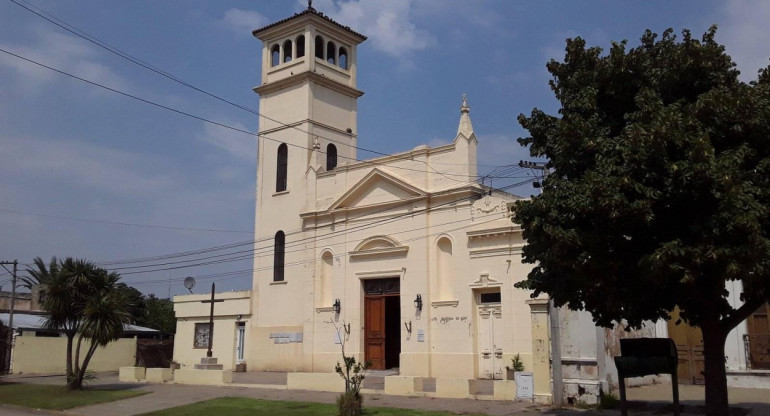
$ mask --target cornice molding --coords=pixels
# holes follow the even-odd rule
[[[329,78],[312,72],[304,72],[253,88],[253,91],[260,95],[270,94],[292,86],[311,82],[328,88],[332,90],[354,98],[358,98],[365,94],[362,91],[340,83]]]

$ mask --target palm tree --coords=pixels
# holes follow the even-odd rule
[[[52,257],[48,266],[45,263],[40,257],[36,257],[33,262],[36,268],[27,268],[26,271],[29,276],[25,276],[20,278],[23,287],[31,290],[33,286],[44,285],[55,275],[59,272],[59,263],[56,257]]]
[[[68,258],[58,264],[58,273],[51,275],[46,284],[46,296],[42,305],[48,312],[46,327],[62,331],[67,337],[67,374],[68,386],[73,389],[81,388],[88,364],[99,346],[104,346],[120,337],[122,333],[124,324],[129,323],[131,318],[126,299],[117,288],[119,275],[105,270],[85,260]],[[81,364],[81,349],[84,339],[88,345]],[[77,346],[73,344],[77,336]]]

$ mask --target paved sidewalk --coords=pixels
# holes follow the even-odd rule
[[[148,391],[149,394],[119,401],[67,410],[64,414],[89,416],[113,415],[118,416],[135,415],[221,397],[245,397],[270,400],[303,401],[335,404],[337,393],[290,390],[280,388],[285,377],[283,373],[267,373],[244,375],[240,382],[244,384],[274,384],[277,388],[195,386],[171,384],[120,383],[116,373],[99,373],[97,381],[91,385],[96,388],[136,389]],[[520,416],[536,414],[566,416],[618,416],[619,410],[555,410],[525,402],[392,396],[381,394],[364,394],[366,407],[391,407],[424,410],[447,411],[461,414],[476,413],[497,416]],[[628,389],[628,398],[632,401],[629,414],[633,416],[670,415],[671,385],[655,385]],[[756,416],[770,414],[770,390],[737,388],[730,388],[730,403],[741,414]],[[704,392],[702,386],[682,386],[680,388],[681,405],[685,405],[683,415],[702,414]],[[12,376],[7,376],[6,381],[40,384],[65,384],[62,376]],[[22,415],[27,414],[41,414],[21,409],[0,408],[0,414]]]

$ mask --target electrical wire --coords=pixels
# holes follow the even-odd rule
[[[18,6],[75,35],[122,58],[164,77],[196,91],[250,113],[274,122],[282,126],[292,128],[298,131],[328,140],[338,144],[382,156],[393,156],[390,154],[362,147],[316,134],[302,129],[297,126],[288,124],[262,114],[256,110],[236,103],[184,81],[175,76],[108,44],[89,34],[69,24],[46,11],[25,1],[29,8],[15,0],[8,0]],[[459,176],[470,177],[469,175],[449,174],[442,173],[431,166],[427,161],[418,160],[436,173],[448,179],[458,181],[449,176]],[[34,7],[42,12],[34,11],[29,7]],[[358,159],[348,158],[355,161],[359,161]]]
[[[222,229],[199,228],[171,226],[147,224],[113,221],[96,219],[92,219],[53,215],[26,212],[6,209],[0,209],[0,212],[26,216],[40,217],[45,218],[71,220],[76,221],[115,225],[130,226],[146,228],[154,228],[174,230],[187,231],[213,232],[222,233],[244,233],[253,234],[253,231]]]
[[[121,275],[127,275],[163,271],[225,263],[235,261],[250,259],[254,258],[254,253],[257,249],[252,250],[246,250],[236,257],[225,259],[221,259],[156,269],[136,271],[120,272]],[[361,231],[362,228],[367,229],[379,226],[387,222],[391,222],[405,216],[412,216],[421,214],[429,210],[429,208],[418,212],[409,212],[401,215],[402,216],[379,221],[375,221],[370,224],[345,229],[319,236],[324,237],[334,234],[349,233],[355,231]],[[183,262],[174,262],[166,264],[160,264],[111,269],[111,271],[115,271],[148,267],[156,267],[174,264],[178,264]],[[313,236],[298,240],[286,245],[289,247],[298,245],[306,241],[312,240],[316,242],[324,240],[316,236]],[[436,209],[446,205],[452,204],[468,198],[461,198],[463,199],[450,201],[444,204],[430,208]],[[531,182],[534,178],[523,182],[511,185],[509,187],[519,186],[527,182]],[[425,227],[403,231],[406,232],[412,232],[427,229]],[[209,260],[207,257],[200,259],[192,259],[184,262]],[[273,246],[268,246],[261,248],[269,251],[273,251]],[[227,255],[235,255],[238,253],[231,253]],[[248,252],[250,254],[242,254]],[[258,254],[265,254],[264,252]]]
[[[437,232],[408,239],[403,241],[404,243],[417,241],[438,235],[467,228],[494,221],[500,219],[500,214],[488,214],[477,218],[496,217],[487,221],[477,222],[469,224],[449,230],[442,230]],[[284,264],[285,267],[290,267],[317,262],[319,258],[307,258]],[[154,281],[145,281],[131,282],[132,285],[157,284],[169,282],[169,279],[163,280],[158,279]],[[258,268],[251,269],[250,272],[271,270],[274,266],[266,266]],[[226,274],[203,275],[198,277],[207,278],[224,277]],[[339,253],[333,256],[338,257],[347,255],[352,252],[348,251],[349,252]],[[468,219],[461,220],[439,225],[436,227],[457,222],[464,222]],[[244,274],[248,271],[237,271],[235,275]],[[414,231],[416,230],[407,230],[395,234]],[[181,281],[185,278],[180,278],[173,281]]]

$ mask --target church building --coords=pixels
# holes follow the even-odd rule
[[[525,279],[532,266],[522,263],[522,229],[511,221],[510,208],[519,197],[478,184],[477,143],[468,99],[458,101],[458,131],[449,144],[432,148],[422,144],[406,152],[358,161],[357,101],[364,93],[357,86],[358,48],[367,37],[311,8],[252,32],[262,45],[261,79],[256,89],[260,109],[253,280],[251,290],[216,294],[213,331],[209,326],[208,295],[187,295],[174,297],[177,320],[174,359],[183,369],[193,367],[204,355],[211,336],[213,355],[226,370],[333,373],[344,345],[345,353],[372,364],[372,369],[391,370],[397,375],[441,379],[505,379],[505,369],[518,354],[526,370],[534,373],[534,398],[548,401],[551,381],[547,298],[531,299],[530,292],[514,288],[515,283]],[[623,332],[595,328],[588,313],[563,311],[560,324],[565,393],[577,396],[587,392],[594,399],[616,378],[612,355]],[[665,323],[651,325],[642,335],[666,334]]]
[[[471,120],[468,100],[459,100],[458,127],[451,144],[432,148],[421,144],[410,151],[367,160],[357,160],[357,101],[364,93],[357,88],[357,48],[367,38],[310,7],[300,13],[252,32],[262,43],[261,83],[254,90],[260,97],[260,112],[253,284],[251,292],[222,293],[225,302],[217,304],[213,354],[229,369],[242,361],[248,370],[331,372],[341,357],[341,342],[345,342],[346,353],[371,362],[373,370],[398,368],[402,375],[462,378],[503,378],[504,368],[517,353],[530,369],[532,345],[529,293],[512,287],[514,283],[525,278],[530,266],[521,264],[521,230],[511,222],[509,207],[517,197],[503,192],[491,192],[477,182],[477,140]],[[200,316],[198,331],[208,331],[207,307],[194,295],[175,298],[179,325],[175,357],[182,365],[197,362],[203,354],[192,346],[196,328],[186,317]],[[218,344],[234,347],[222,352]]]

